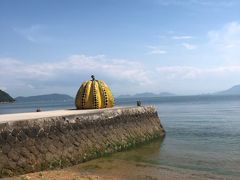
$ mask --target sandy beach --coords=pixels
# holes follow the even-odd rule
[[[99,179],[97,180],[102,180],[106,179],[115,180],[129,179],[134,180],[144,179],[151,180],[161,179],[168,180],[182,179],[187,180],[211,180],[216,179],[224,180],[228,180],[240,179],[232,176],[227,176],[217,175],[209,173],[190,170],[187,170],[163,166],[154,165],[146,163],[134,162],[130,162],[125,160],[101,158],[67,168],[56,170],[47,171],[32,173],[10,178],[4,178],[7,180],[33,180],[38,179],[61,180],[79,180],[83,179],[92,180]]]

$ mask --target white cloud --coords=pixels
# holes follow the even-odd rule
[[[15,32],[16,32],[21,35],[29,41],[33,43],[40,43],[47,42],[51,41],[51,38],[47,35],[46,30],[47,32],[47,27],[42,25],[36,24],[37,25],[33,25],[29,27],[21,28],[17,27],[13,28]]]
[[[150,49],[150,51],[146,53],[152,55],[157,55],[166,54],[167,52],[167,51],[162,49],[161,47],[153,46],[147,46],[148,49]]]
[[[156,68],[156,71],[160,74],[158,75],[162,75],[168,79],[194,79],[206,77],[210,77],[214,76],[219,78],[223,76],[227,76],[231,75],[238,74],[240,75],[240,65],[238,66],[223,66],[208,68],[202,68],[190,66],[178,66],[160,67]]]
[[[137,82],[140,84],[147,84],[151,83],[150,79],[148,77],[147,71],[145,70],[143,65],[141,63],[128,61],[124,59],[109,59],[104,56],[92,56],[78,55],[74,55],[69,58],[68,63],[72,66],[72,70],[76,70],[77,71],[81,70],[102,73],[109,75],[109,77],[112,77],[116,79],[120,79],[129,81],[134,82],[132,81]]]
[[[172,5],[177,6],[175,5],[179,6],[192,5],[198,6],[213,7],[231,7],[237,3],[238,3],[237,1],[225,0],[218,1],[202,0],[158,0],[159,4],[161,5],[168,6]]]
[[[0,76],[2,77],[0,80],[0,86],[9,89],[11,94],[22,95],[41,94],[53,92],[58,92],[74,94],[81,82],[90,79],[90,75],[92,74],[96,75],[96,78],[105,80],[110,86],[114,93],[120,94],[125,93],[130,94],[149,91],[154,92],[159,92],[163,90],[178,93],[178,91],[186,91],[191,88],[197,92],[202,88],[209,90],[217,87],[217,83],[215,86],[215,81],[220,81],[218,87],[223,84],[220,80],[228,78],[232,83],[238,82],[238,78],[240,75],[240,65],[219,66],[204,68],[193,66],[162,66],[155,68],[151,68],[140,62],[125,60],[127,59],[120,59],[108,58],[104,55],[92,56],[81,55],[73,55],[61,61],[40,63],[36,62],[31,64],[10,58],[0,59]],[[208,87],[204,87],[207,81],[211,83]],[[201,85],[198,80],[203,80]],[[210,82],[210,78],[215,79]]]
[[[0,90],[6,91],[8,89],[6,87],[0,86]]]
[[[224,59],[227,63],[236,64],[236,63],[240,63],[240,50],[239,52],[240,44],[240,24],[237,22],[231,22],[222,27],[221,29],[217,30],[213,30],[208,32],[209,42],[209,48],[216,50],[217,55]]]
[[[219,45],[217,46],[223,48],[235,47],[240,45],[240,24],[237,22],[233,22],[226,24],[224,27],[219,30],[215,30],[211,31],[208,32],[208,35],[212,44]]]
[[[0,83],[4,85],[4,83],[8,85],[14,83],[23,85],[31,89],[35,89],[36,87],[41,85],[48,84],[55,85],[53,84],[59,83],[60,86],[65,83],[68,84],[73,81],[77,84],[89,78],[91,74],[95,74],[97,79],[98,78],[108,79],[111,84],[116,84],[122,87],[121,83],[124,82],[124,85],[128,84],[132,84],[139,87],[147,85],[152,83],[150,76],[150,73],[146,70],[142,64],[121,59],[109,59],[102,55],[98,56],[74,55],[62,61],[45,63],[38,63],[30,64],[22,62],[17,60],[11,59],[0,59],[0,76],[6,78],[1,78]],[[89,77],[86,77],[87,74]]]
[[[197,46],[192,44],[186,43],[182,43],[182,46],[187,49],[189,50],[193,50],[197,48]]]
[[[35,89],[35,87],[31,84],[27,84],[27,87],[31,89]]]
[[[178,40],[182,40],[191,39],[194,37],[185,35],[183,36],[173,36],[172,39]]]
[[[225,0],[217,1],[201,0],[185,0],[188,1],[193,4],[197,5],[208,6],[216,6],[229,7],[233,6],[236,2],[237,1]]]

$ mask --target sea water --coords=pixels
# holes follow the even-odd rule
[[[154,105],[157,109],[161,121],[166,131],[166,137],[162,140],[157,140],[128,151],[114,154],[111,158],[118,158],[133,161],[138,161],[187,169],[191,169],[201,171],[205,171],[220,174],[240,176],[240,96],[178,96],[174,97],[142,98],[117,99],[115,104],[120,106],[129,105],[135,105],[137,100],[141,100],[143,105]],[[38,107],[42,110],[65,109],[69,109],[74,108],[74,102],[71,101],[59,102],[34,102],[22,103],[18,102],[11,104],[0,104],[0,114],[8,113],[25,112],[35,111]]]

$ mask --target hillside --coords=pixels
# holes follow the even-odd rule
[[[157,97],[170,96],[174,96],[176,95],[171,93],[165,92],[163,92],[158,94],[147,92],[143,93],[139,93],[134,95],[121,95],[117,97],[120,98],[135,98],[150,97]]]
[[[19,101],[24,102],[28,102],[43,101],[62,101],[73,100],[73,97],[69,96],[70,95],[60,94],[49,94],[45,95],[40,95],[34,96],[24,97],[20,96],[15,98],[15,100],[19,102]]]
[[[240,95],[240,85],[236,85],[234,86],[229,89],[215,93],[218,95]]]
[[[1,90],[0,91],[0,103],[10,102],[14,102],[15,100],[7,93]]]

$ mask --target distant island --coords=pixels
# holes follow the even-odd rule
[[[121,95],[116,98],[134,98],[149,97],[156,97],[171,96],[176,96],[175,94],[167,92],[163,92],[158,94],[147,92],[143,93],[138,93],[134,95]]]
[[[53,94],[42,95],[32,96],[24,97],[20,96],[15,98],[16,101],[19,102],[29,102],[44,101],[64,101],[73,100],[73,97],[70,96],[65,94],[55,94],[57,93]]]
[[[9,94],[4,91],[0,90],[0,103],[5,103],[14,102],[15,101],[14,98],[12,98]]]
[[[74,98],[68,95],[64,94],[58,94],[56,93],[52,94],[40,95],[24,97],[23,96],[19,96],[14,99],[7,93],[1,90],[0,91],[0,103],[5,103],[17,101],[18,102],[27,102],[46,101],[66,101],[73,100]],[[177,96],[177,95],[172,93],[166,92],[158,93],[160,94],[148,92],[143,92],[145,93],[139,93],[132,95],[121,95],[116,98],[135,98],[154,97],[164,97]],[[240,95],[240,84],[238,85],[236,85],[226,90],[213,93],[209,94],[202,94],[205,95]]]
[[[158,97],[175,96],[179,96],[177,95],[172,93],[166,92],[164,92],[157,94],[149,92],[145,92],[143,93],[139,93],[132,95],[120,95],[116,98],[134,98],[151,97]],[[240,95],[240,84],[238,85],[236,85],[226,90],[221,91],[213,93],[204,94],[194,95],[197,96],[205,96],[205,95],[209,96],[220,95],[218,96],[225,95]]]
[[[236,85],[234,86],[229,89],[222,91],[214,93],[214,95],[240,95],[240,85]]]

